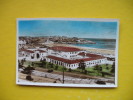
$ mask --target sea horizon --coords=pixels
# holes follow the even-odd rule
[[[108,38],[80,38],[78,39],[83,39],[94,42],[96,44],[86,43],[80,43],[82,44],[78,43],[72,44],[72,45],[80,47],[86,47],[98,49],[114,50],[115,50],[116,46],[116,39],[110,38],[106,39]],[[49,36],[18,36],[21,37],[35,37],[33,38],[38,37],[51,37]],[[58,36],[61,37],[66,37],[64,36]],[[70,38],[74,38],[72,37],[67,37]],[[52,37],[54,37],[53,35]]]
[[[102,49],[111,50],[115,50],[116,46],[116,39],[108,39],[94,38],[83,38],[83,39],[89,40],[93,42],[95,42],[95,44],[85,44],[87,43],[81,44],[72,44],[72,45],[80,47],[86,47],[98,49]]]

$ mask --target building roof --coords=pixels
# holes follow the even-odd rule
[[[56,47],[52,47],[48,48],[56,51],[60,51],[69,52],[82,51],[80,49],[72,47],[68,47],[60,46],[54,46]]]
[[[20,50],[23,51],[31,53],[33,53],[35,52],[31,50],[25,49]],[[43,50],[38,50],[40,49],[34,51],[38,51],[41,53],[46,52]]]
[[[90,58],[86,58],[73,60],[66,59],[54,56],[48,56],[46,57],[54,60],[57,60],[62,62],[70,64],[79,63],[82,61],[89,61],[93,60],[102,59],[106,57],[100,57]]]
[[[36,51],[40,51],[38,52],[42,53],[46,51],[42,50],[38,50],[40,49],[36,50]]]
[[[34,51],[25,49],[20,50],[23,51],[31,53],[34,53]]]
[[[91,57],[103,57],[103,56],[95,54],[87,53],[82,52],[78,54],[78,55]]]

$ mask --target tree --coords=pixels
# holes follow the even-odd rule
[[[45,69],[46,65],[46,61],[43,61],[42,63],[42,67],[44,67]]]
[[[106,64],[106,70],[110,70],[109,69],[108,65],[110,64]]]
[[[19,60],[18,61],[18,68],[23,68],[23,66]]]
[[[44,60],[40,59],[40,63],[41,62]]]
[[[35,69],[29,65],[27,66],[29,67],[24,68],[24,72],[23,70],[22,73],[27,74],[31,74],[33,69],[34,71]]]
[[[66,71],[68,69],[65,67],[63,67],[62,70]]]
[[[51,63],[49,62],[48,64],[48,68],[51,68]]]
[[[97,64],[98,65],[94,66],[94,70],[96,70],[99,76],[99,73],[104,69],[102,67]]]
[[[109,70],[109,67],[106,67],[106,70]]]
[[[21,63],[22,66],[24,64],[24,60],[22,58]]]
[[[94,65],[94,70],[98,70],[99,68],[98,64],[97,63],[95,67]]]
[[[86,66],[84,61],[82,59],[79,64],[79,69],[82,69],[82,73],[84,71]]]
[[[99,67],[99,71],[102,71],[102,67]]]
[[[53,63],[49,63],[48,66],[49,68],[53,68],[54,64]]]
[[[40,66],[45,68],[47,63],[46,64],[46,59],[42,59],[44,60],[40,59],[41,64],[42,65]]]
[[[111,72],[114,73],[115,73],[115,61],[112,66]]]
[[[70,67],[68,70],[70,73],[72,71]]]
[[[85,69],[84,74],[87,74],[87,70],[86,71]]]
[[[34,62],[32,62],[31,65],[34,66]]]
[[[55,68],[55,70],[58,70],[58,67],[60,66],[56,65]]]
[[[26,58],[24,58],[23,61],[26,62]]]
[[[108,66],[108,64],[105,65]]]

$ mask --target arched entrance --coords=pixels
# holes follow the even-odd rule
[[[40,55],[37,53],[36,55],[38,60],[40,57]]]

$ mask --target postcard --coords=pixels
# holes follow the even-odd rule
[[[71,87],[117,87],[118,77],[117,79],[118,73],[118,46],[119,34],[118,36],[119,30],[119,19],[108,19],[86,18],[18,18],[17,21],[17,46],[16,44],[17,49],[16,56],[17,54],[16,61],[16,84],[21,85],[25,85],[48,86]]]

